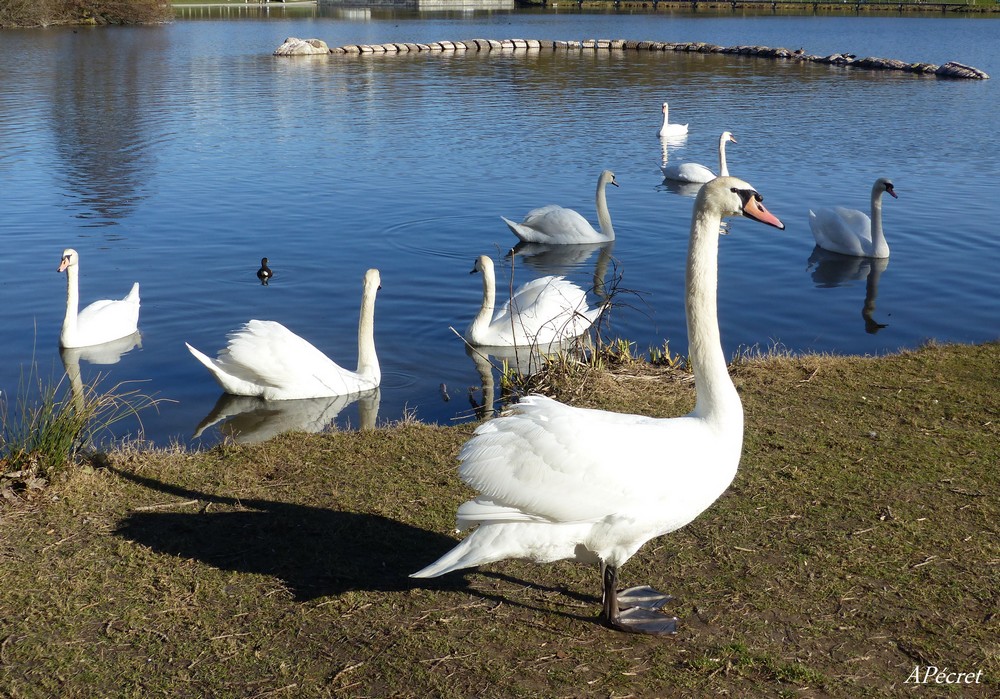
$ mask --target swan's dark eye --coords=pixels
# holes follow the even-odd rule
[[[763,201],[762,196],[754,190],[750,189],[739,189],[734,187],[730,189],[741,198],[744,208],[751,199],[755,200],[759,203]]]

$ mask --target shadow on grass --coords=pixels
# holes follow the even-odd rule
[[[119,476],[150,489],[199,502],[199,512],[134,512],[121,520],[114,534],[164,554],[197,560],[222,570],[266,575],[281,579],[299,602],[356,590],[393,592],[419,588],[443,591],[460,591],[508,605],[551,612],[493,591],[471,588],[466,577],[475,573],[517,588],[556,592],[582,601],[597,603],[593,597],[578,595],[561,586],[548,587],[506,575],[472,569],[429,580],[418,580],[407,577],[455,546],[455,539],[378,515],[340,511],[262,499],[241,499],[208,494],[111,468]],[[555,612],[581,621],[596,621],[593,616]],[[214,505],[238,510],[211,512]]]

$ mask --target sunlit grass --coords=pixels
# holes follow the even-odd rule
[[[100,388],[101,376],[89,384],[71,382],[66,374],[57,380],[46,380],[39,375],[33,364],[21,378],[16,396],[0,395],[0,475],[25,481],[41,478],[50,479],[71,464],[82,450],[95,447],[101,439],[110,436],[110,428],[124,419],[137,417],[140,411],[157,406],[158,400],[120,382],[106,391]]]

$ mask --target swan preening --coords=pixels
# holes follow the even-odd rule
[[[516,346],[546,346],[582,335],[596,320],[603,308],[588,308],[585,291],[561,276],[545,276],[526,283],[515,290],[509,299],[496,311],[496,285],[494,263],[490,257],[483,255],[477,258],[471,273],[481,272],[483,280],[483,299],[479,312],[463,334],[470,345],[493,347]]]
[[[524,398],[505,415],[481,425],[459,453],[461,479],[481,494],[458,507],[457,524],[461,530],[478,525],[461,543],[412,577],[424,578],[514,557],[545,563],[565,559],[602,564],[603,601],[602,619],[612,627],[627,631],[661,634],[674,632],[676,620],[657,611],[669,598],[647,587],[617,592],[618,569],[648,540],[687,525],[722,494],[735,476],[742,448],[743,416],[741,401],[730,378],[721,342],[717,311],[718,247],[720,225],[724,217],[744,216],[782,229],[784,225],[761,205],[761,197],[746,181],[722,176],[703,186],[696,199],[691,224],[686,277],[686,307],[689,349],[697,389],[696,408],[684,417],[657,419],[568,406],[538,395]]]
[[[685,162],[669,165],[664,161],[661,168],[664,178],[672,181],[690,183],[707,183],[716,177],[715,173],[708,167],[699,163],[691,162]],[[719,167],[720,176],[729,176],[726,158],[726,142],[737,143],[736,139],[730,131],[724,131],[720,136],[718,149]]]
[[[532,243],[557,244],[576,244],[614,241],[615,235],[606,201],[606,187],[608,183],[618,187],[613,171],[604,170],[599,177],[596,190],[596,207],[600,231],[596,230],[584,217],[574,210],[557,205],[549,205],[529,211],[520,224],[501,217],[515,235],[522,241]]]
[[[663,102],[661,110],[663,117],[662,124],[658,133],[659,137],[666,138],[688,134],[688,124],[673,124],[669,123],[669,108],[667,102]]]
[[[210,372],[225,392],[235,395],[260,397],[266,400],[285,400],[336,396],[356,393],[379,387],[381,376],[374,340],[374,311],[376,294],[380,286],[380,273],[376,268],[365,273],[358,329],[358,359],[356,372],[342,368],[310,343],[275,321],[252,320],[228,335],[228,345],[218,353],[217,359],[212,359],[185,342],[189,350]]]
[[[889,248],[885,240],[882,223],[882,212],[881,201],[883,193],[887,193],[894,198],[898,198],[890,178],[882,177],[876,180],[872,188],[870,202],[871,218],[862,211],[840,207],[824,208],[809,212],[809,222],[816,244],[825,250],[851,256],[879,258],[889,258]]]
[[[79,254],[73,249],[64,249],[57,271],[67,273],[67,292],[66,311],[60,335],[60,346],[64,348],[77,348],[106,343],[136,333],[140,306],[138,281],[134,283],[128,295],[120,300],[97,300],[79,312]]]

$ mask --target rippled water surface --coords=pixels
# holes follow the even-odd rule
[[[622,291],[610,316],[610,335],[628,337],[642,350],[668,340],[673,351],[686,351],[682,300],[684,260],[692,199],[662,184],[659,104],[669,100],[672,120],[691,123],[687,141],[668,150],[669,161],[695,160],[714,167],[718,134],[730,129],[739,140],[729,148],[729,170],[756,185],[786,231],[736,221],[721,244],[720,316],[727,352],[753,346],[868,354],[918,346],[929,338],[964,342],[996,339],[1000,156],[997,81],[959,81],[731,56],[633,52],[538,52],[279,59],[270,54],[287,36],[318,37],[331,44],[475,38],[620,38],[800,47],[811,53],[847,52],[938,63],[957,59],[1000,77],[1000,20],[926,17],[785,17],[516,13],[410,14],[311,10],[231,18],[188,16],[166,26],[0,31],[0,221],[3,227],[0,284],[4,328],[0,389],[10,400],[33,362],[45,378],[64,372],[57,339],[65,305],[65,279],[55,271],[63,247],[81,252],[81,300],[122,297],[135,279],[142,285],[141,343],[120,357],[66,356],[85,380],[144,381],[136,387],[168,401],[142,417],[148,439],[210,445],[221,437],[218,425],[191,437],[210,414],[244,414],[235,427],[250,438],[294,426],[309,428],[399,419],[407,411],[428,422],[471,419],[470,387],[481,385],[480,372],[458,338],[481,302],[480,277],[468,275],[477,254],[493,254],[504,287],[512,268],[504,253],[516,242],[498,216],[516,218],[544,203],[571,205],[595,223],[594,188],[600,170],[613,169],[621,186],[607,195],[618,238],[613,248],[514,258],[516,282],[556,271],[589,288],[601,259]],[[311,401],[276,407],[221,401],[219,388],[183,347],[185,341],[213,355],[228,332],[250,318],[277,319],[343,364],[353,368],[362,274],[370,266],[382,271],[375,336],[384,372],[382,391],[359,402]],[[887,264],[814,258],[807,209],[834,204],[866,209],[871,183],[880,175],[892,176],[900,199],[885,201],[885,225],[892,255]],[[269,256],[275,280],[262,287],[254,275],[261,256]]]

